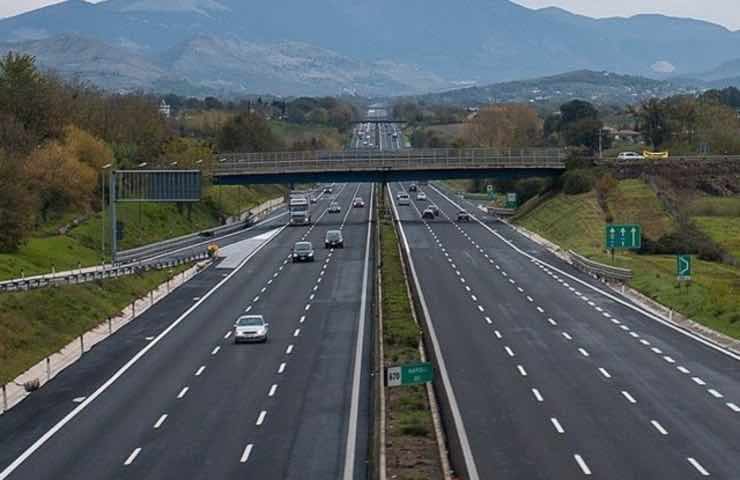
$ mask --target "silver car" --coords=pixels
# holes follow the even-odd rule
[[[341,207],[338,202],[332,201],[329,206],[328,209],[328,213],[340,213],[341,211]]]
[[[269,331],[269,324],[266,323],[262,315],[243,315],[238,318],[234,325],[234,343],[247,342],[267,342]]]

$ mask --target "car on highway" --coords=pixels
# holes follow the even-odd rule
[[[427,200],[427,196],[426,195],[423,191],[419,191],[416,196],[416,200],[419,201],[425,201]]]
[[[325,241],[325,248],[344,248],[343,236],[341,230],[330,230],[326,232]]]
[[[392,137],[394,138],[398,138],[398,136],[399,136],[397,132],[393,132],[395,133],[392,133]]]
[[[336,201],[332,201],[329,206],[328,209],[328,213],[332,214],[341,212],[341,206]]]
[[[410,193],[411,192],[416,192],[417,190],[417,185],[413,183],[411,184],[410,184],[408,189]]]
[[[363,141],[363,146],[367,146],[369,145],[367,140]]]
[[[362,208],[366,205],[365,204],[364,200],[360,197],[355,197],[353,201],[353,208]]]
[[[638,160],[644,160],[645,158],[644,156],[636,152],[622,152],[617,155],[617,160],[621,161]]]
[[[427,207],[422,213],[422,218],[427,219],[434,219],[435,217],[434,211],[429,207]]]
[[[331,187],[325,187],[323,191],[324,194],[332,194],[333,192],[333,188]]]
[[[435,217],[440,215],[440,211],[439,207],[435,204],[430,204],[428,208],[431,209]]]
[[[410,204],[410,198],[408,194],[404,192],[399,192],[397,196],[397,201],[399,206],[409,206]]]
[[[311,203],[317,203],[318,201],[318,197],[316,196],[312,196],[310,200]]]
[[[298,241],[294,246],[292,252],[292,262],[295,263],[305,261],[314,262],[314,250],[311,242],[305,241]]]
[[[269,333],[269,325],[264,319],[263,315],[243,315],[238,318],[234,324],[234,343],[249,342],[267,342]]]
[[[470,222],[472,217],[471,216],[468,212],[464,210],[460,210],[457,214],[456,219],[458,222]]]

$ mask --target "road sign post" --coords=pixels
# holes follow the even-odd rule
[[[676,273],[678,281],[690,281],[692,277],[692,272],[693,268],[692,261],[692,257],[689,255],[677,255],[676,260]]]
[[[641,248],[641,226],[634,224],[607,224],[605,228],[605,242],[606,248],[611,250],[620,249],[632,250]]]
[[[506,203],[505,207],[511,209],[515,209],[518,207],[518,203],[517,194],[515,193],[507,193],[506,198]]]
[[[425,363],[418,363],[389,367],[386,368],[386,383],[388,387],[414,385],[433,382],[433,366],[427,362]]]

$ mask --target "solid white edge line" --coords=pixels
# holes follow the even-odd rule
[[[687,459],[692,466],[703,476],[710,476],[710,474],[697,460],[692,457],[688,457]]]
[[[359,406],[364,340],[364,332],[366,317],[370,253],[372,236],[372,223],[373,207],[375,199],[375,185],[371,184],[371,188],[367,224],[367,231],[363,272],[362,289],[357,336],[353,369],[353,376],[348,428],[345,450],[345,460],[343,474],[343,480],[354,480],[354,473],[358,428]]]
[[[483,222],[479,220],[476,216],[471,214],[472,218],[492,234],[504,242],[515,251],[539,264],[546,266],[556,272],[616,302],[648,318],[652,319],[673,330],[678,333],[682,334],[736,360],[740,360],[740,355],[734,353],[726,349],[701,335],[695,333],[684,329],[663,318],[656,315],[595,286],[568,273],[555,267],[544,261],[533,256],[522,250]],[[452,200],[433,185],[429,186],[455,207],[461,208],[457,203]]]
[[[140,360],[146,354],[202,304],[239,272],[247,263],[253,257],[281,233],[288,226],[283,226],[269,239],[263,243],[248,256],[231,272],[182,314],[153,340],[143,348],[119,369],[104,383],[88,396],[87,399],[70,412],[39,438],[27,449],[0,473],[0,480],[6,480],[22,463],[42,446],[62,428],[84,410]]]
[[[414,264],[410,248],[395,202],[391,199],[391,206],[401,234],[401,239],[409,260],[409,266],[422,309],[437,363],[440,377],[448,398],[452,418],[459,440],[460,446],[468,475],[468,480],[479,480],[480,478],[459,407],[451,383],[444,358],[441,349],[425,298]],[[393,192],[388,184],[388,193],[393,199]],[[345,480],[352,480],[346,477]]]

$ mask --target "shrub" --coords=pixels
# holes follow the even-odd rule
[[[593,188],[593,178],[587,171],[581,170],[573,170],[565,173],[562,178],[563,186],[563,190],[565,194],[572,195],[580,194],[588,192]]]

